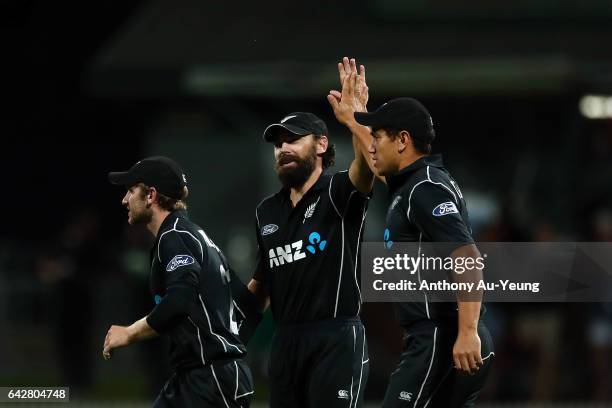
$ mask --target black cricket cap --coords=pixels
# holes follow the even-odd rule
[[[354,116],[357,122],[365,126],[369,126],[374,129],[385,128],[390,128],[398,131],[403,130],[410,132],[411,137],[426,143],[431,143],[435,137],[435,133],[431,116],[428,110],[416,99],[407,97],[402,97],[387,102],[371,113],[361,112],[356,112]]]
[[[130,187],[139,183],[143,183],[151,187],[155,187],[158,192],[171,198],[180,199],[183,195],[183,190],[187,183],[186,177],[180,165],[173,160],[169,158],[161,156],[155,156],[142,159],[132,166],[128,171],[120,172],[109,172],[108,177],[110,182],[115,185],[121,185]]]
[[[311,134],[318,136],[324,135],[328,136],[328,130],[324,121],[312,113],[304,112],[294,112],[287,115],[277,123],[269,125],[265,130],[263,134],[263,139],[267,142],[274,142],[279,130],[284,129],[295,135],[304,136]]]

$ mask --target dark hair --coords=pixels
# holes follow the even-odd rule
[[[326,169],[334,165],[335,163],[335,144],[328,143],[328,145],[327,150],[323,153],[322,158],[322,164],[324,169]],[[315,135],[314,137],[318,139],[319,139],[324,135]]]
[[[177,199],[169,197],[158,192],[157,195],[157,203],[159,207],[166,211],[183,210],[187,210],[186,198],[188,197],[189,191],[187,187],[185,186],[181,195],[181,199]],[[138,186],[141,187],[141,193],[142,197],[146,196],[147,192],[150,187],[143,183],[139,183]]]
[[[425,141],[415,137],[411,136],[412,144],[417,152],[427,155],[431,154],[432,146],[430,141]],[[398,136],[401,131],[397,129],[391,128],[380,128],[378,129],[384,129],[389,136],[394,139]]]

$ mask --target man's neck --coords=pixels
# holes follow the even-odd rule
[[[170,211],[164,210],[154,210],[152,218],[150,222],[146,226],[149,231],[156,237],[161,226],[163,222],[170,213]]]
[[[404,169],[423,157],[425,156],[424,154],[415,152],[415,153],[403,156],[400,160],[398,164],[398,172]]]
[[[290,195],[291,203],[294,208],[297,204],[310,188],[314,185],[321,175],[323,171],[322,167],[318,166],[314,170],[306,181],[301,187],[291,188]]]

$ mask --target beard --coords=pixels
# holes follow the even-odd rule
[[[294,188],[302,186],[308,179],[316,167],[316,161],[317,157],[316,148],[314,144],[304,159],[293,155],[283,155],[279,157],[275,164],[275,169],[282,185],[286,188]],[[282,165],[290,162],[295,162],[297,166],[290,168],[283,168]]]
[[[153,213],[151,209],[144,206],[138,209],[134,208],[130,210],[130,217],[128,221],[130,225],[147,224],[152,220]]]

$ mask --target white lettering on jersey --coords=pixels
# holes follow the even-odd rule
[[[214,242],[208,237],[204,231],[200,229],[198,231],[202,236],[204,240],[208,247],[213,248],[218,252],[221,253],[220,249],[216,246]]]
[[[303,240],[300,240],[293,243],[282,246],[276,247],[274,250],[273,248],[269,250],[269,262],[270,268],[273,268],[282,265],[286,263],[290,263],[306,258],[306,253],[302,251],[303,244]]]

